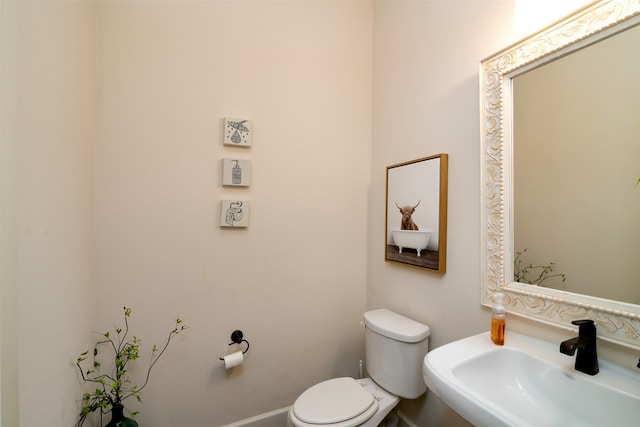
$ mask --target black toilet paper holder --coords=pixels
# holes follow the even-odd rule
[[[243,339],[244,336],[242,331],[240,330],[236,330],[232,332],[231,337],[232,342],[227,345],[239,344],[243,342],[247,345],[246,349],[242,352],[244,354],[248,352],[250,346],[249,342],[245,339]],[[220,357],[219,359],[224,362],[224,358]]]

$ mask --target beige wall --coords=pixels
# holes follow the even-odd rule
[[[124,303],[134,307],[137,331],[149,342],[159,342],[177,314],[192,327],[175,345],[155,371],[153,387],[147,390],[139,422],[153,426],[171,425],[216,426],[289,405],[309,385],[335,375],[357,375],[363,339],[359,323],[365,304],[367,190],[369,182],[371,127],[371,5],[363,2],[165,2],[101,3],[98,13],[98,122],[95,183],[96,296],[102,301],[98,321],[100,328],[110,325]],[[246,189],[224,189],[221,185],[220,160],[233,155],[252,160],[252,186]],[[221,144],[223,116],[247,118],[253,121],[254,145],[251,149],[226,148]],[[251,200],[250,228],[230,230],[219,228],[219,200],[236,197]],[[231,350],[227,347],[232,330],[241,328],[252,345],[243,366],[226,372],[218,358]]]
[[[2,2],[1,43],[1,114],[2,244],[1,284],[2,360],[2,426],[72,425],[77,410],[75,402],[80,396],[72,364],[76,351],[88,345],[93,322],[91,231],[94,116],[94,16],[92,3]]]
[[[160,343],[178,314],[190,325],[156,368],[139,417],[141,425],[217,426],[291,404],[298,393],[317,381],[337,375],[358,375],[358,360],[363,357],[360,319],[365,307],[366,225],[371,133],[371,4],[364,2],[101,2],[92,10],[92,3],[3,3],[3,90],[15,92],[3,102],[3,277],[3,386],[5,426],[31,426],[72,425],[82,389],[71,362],[88,346],[92,331],[105,329],[120,321],[122,305],[134,307],[132,326],[149,351],[153,343]],[[253,119],[256,144],[249,150],[237,151],[221,146],[222,118],[227,115]],[[253,161],[253,184],[245,190],[222,189],[218,164],[224,156],[243,156]],[[223,230],[218,227],[220,199],[245,196],[252,204],[251,224],[247,230]],[[218,358],[228,352],[229,335],[239,327],[252,345],[243,366],[227,373]]]
[[[480,306],[480,231],[479,140],[478,75],[479,61],[510,42],[514,6],[510,2],[470,1],[443,2],[380,2],[376,4],[374,19],[374,116],[371,196],[369,202],[369,247],[367,308],[388,307],[429,325],[432,331],[430,349],[457,339],[488,330],[490,313]],[[442,152],[449,154],[449,183],[447,272],[444,276],[421,270],[391,263],[385,263],[383,253],[385,190],[385,166]],[[426,397],[401,404],[401,408],[420,426],[441,426],[466,425],[464,421],[442,404],[429,392]]]

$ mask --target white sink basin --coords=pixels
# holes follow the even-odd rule
[[[435,349],[428,353],[424,360],[423,375],[428,388],[451,408],[475,426],[495,427],[500,426],[564,427],[609,426],[640,426],[640,370],[624,369],[603,360],[599,361],[600,372],[593,377],[574,370],[575,358],[560,354],[558,345],[512,332],[507,333],[504,346],[494,346],[488,332],[457,341]]]

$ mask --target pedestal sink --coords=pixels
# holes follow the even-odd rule
[[[460,340],[430,351],[424,359],[423,375],[428,388],[447,405],[475,426],[480,427],[516,426],[547,427],[557,426],[568,427],[636,426],[640,425],[640,370],[625,369],[600,359],[600,372],[593,377],[574,370],[575,359],[559,353],[559,345],[512,332],[507,333],[504,346],[494,346],[488,332]]]

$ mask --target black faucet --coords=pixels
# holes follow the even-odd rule
[[[575,369],[589,375],[596,375],[599,371],[596,346],[596,327],[593,320],[588,319],[571,321],[571,323],[579,326],[579,336],[565,341],[560,344],[560,352],[567,355],[573,356],[577,352],[575,365]]]

